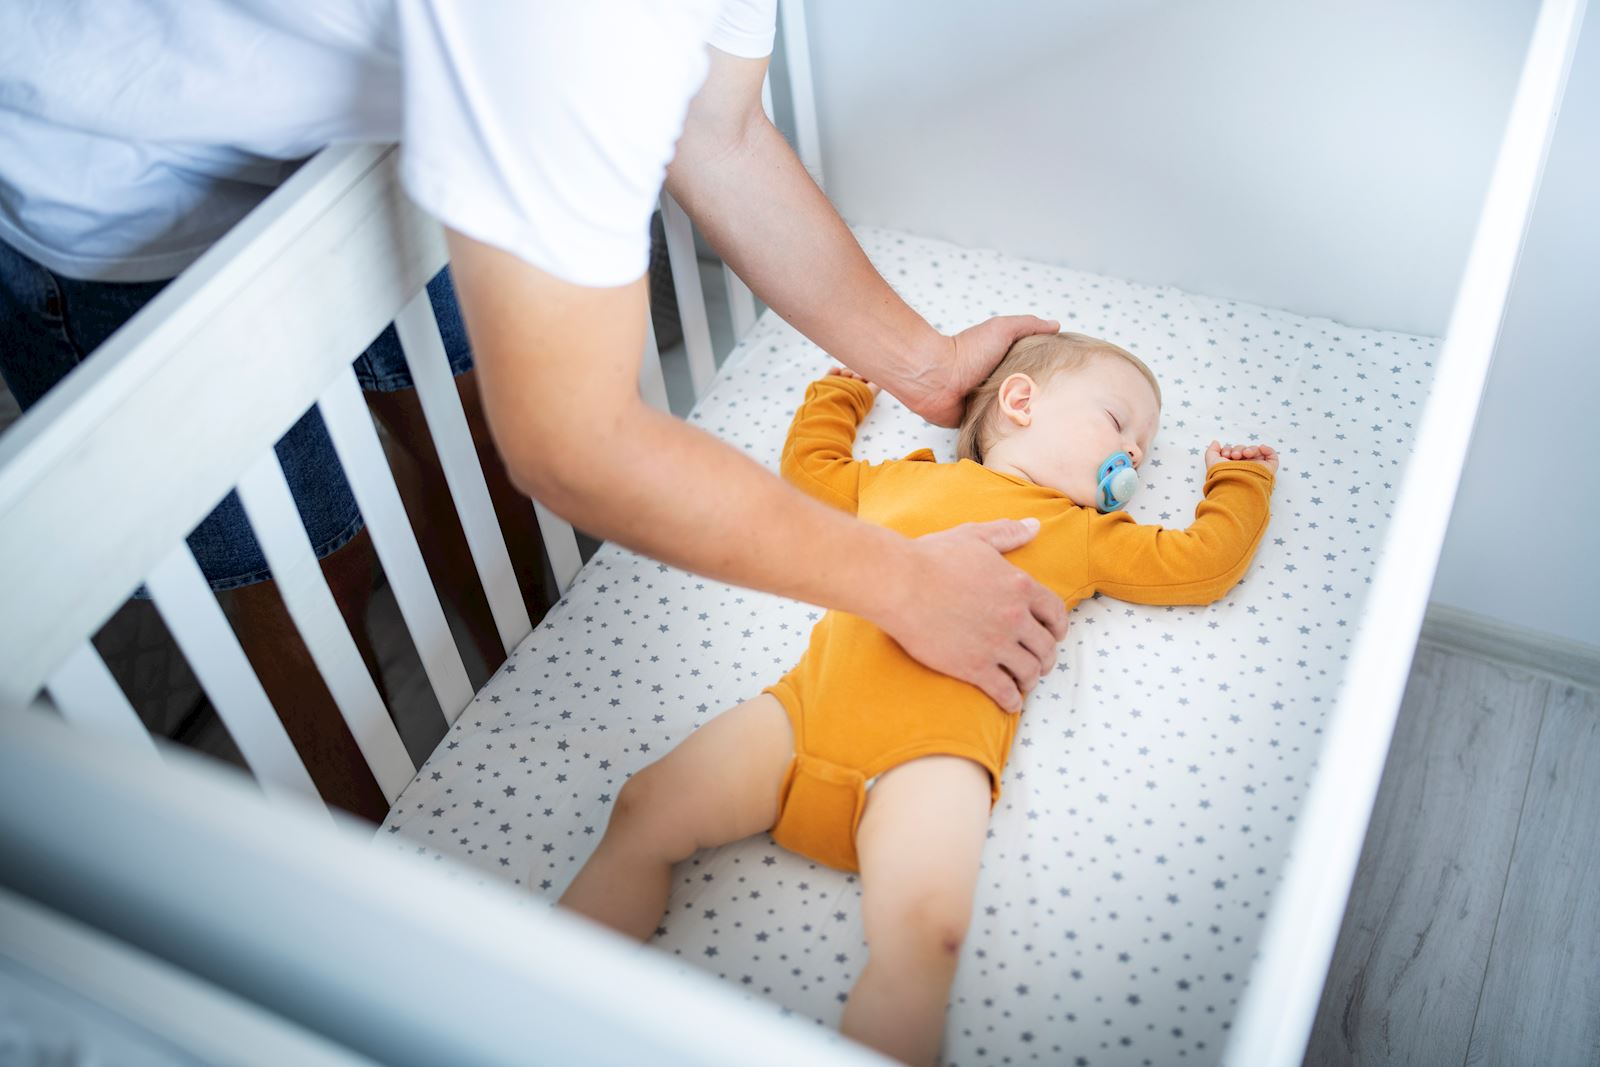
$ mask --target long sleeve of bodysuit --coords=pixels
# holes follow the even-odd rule
[[[1195,521],[1184,531],[1138,524],[1125,512],[1089,516],[1087,556],[1089,591],[1099,591],[1122,600],[1144,604],[1187,605],[1210,603],[1223,595],[1242,577],[1267,527],[1274,475],[1259,463],[1226,461],[1214,465],[1207,474],[1203,500],[1196,506]]]
[[[853,514],[857,511],[861,470],[868,465],[852,457],[856,429],[873,406],[874,396],[865,383],[836,374],[811,383],[793,420],[782,454],[780,469],[784,478],[815,498]]]

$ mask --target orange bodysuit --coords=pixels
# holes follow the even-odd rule
[[[1225,461],[1210,468],[1193,525],[1181,531],[1137,524],[1124,512],[1105,514],[1075,504],[1059,492],[972,462],[938,463],[926,448],[898,461],[870,464],[851,457],[856,429],[874,403],[866,384],[839,375],[811,383],[783,448],[782,473],[796,486],[827,503],[913,538],[964,523],[1033,517],[1041,523],[1036,537],[1006,557],[1060,596],[1069,608],[1098,591],[1131,602],[1167,605],[1204,604],[1219,598],[1242,576],[1267,525],[1273,474],[1258,463]],[[1018,721],[974,686],[929,669],[910,657],[883,630],[849,613],[831,611],[816,626],[801,662],[768,690],[782,703],[793,729],[796,754],[782,784],[774,839],[786,848],[835,868],[858,870],[855,841],[869,780],[909,760],[935,754],[963,756],[980,764],[991,776],[992,801],[998,799],[1001,777]]]

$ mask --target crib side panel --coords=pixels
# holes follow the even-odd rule
[[[186,544],[181,543],[148,575],[148,590],[169,631],[190,664],[215,709],[261,785],[269,795],[316,802],[320,797],[299,755],[277,717],[275,711]]]
[[[697,400],[706,392],[716,371],[716,365],[704,292],[701,283],[691,220],[670,194],[663,192],[661,202],[665,240],[683,334],[693,392]]]
[[[80,728],[129,743],[134,750],[155,755],[155,746],[138,715],[91,643],[85,639],[51,674],[46,685],[50,698],[65,719]]]
[[[428,295],[424,291],[409,301],[394,323],[412,375],[424,415],[503,646],[508,655],[532,627],[515,575],[461,403]]]
[[[340,376],[317,403],[401,613],[445,720],[452,723],[473,696],[471,684],[428,571],[353,372]]]
[[[182,751],[154,770],[132,764],[107,746],[89,745],[57,723],[0,706],[0,853],[17,860],[0,866],[0,884],[52,907],[350,1052],[392,1065],[590,1063],[739,1067],[746,1064],[882,1067],[889,1062],[808,1022],[785,1019],[705,975],[686,970],[558,910],[532,907],[512,888],[453,877],[430,859],[373,849],[367,827],[306,820],[304,805],[263,805],[248,787]]]
[[[1222,1060],[1230,1065],[1299,1064],[1303,1058],[1367,828],[1504,311],[1543,169],[1584,13],[1585,0],[1544,0],[1540,9],[1438,363],[1350,657],[1350,663],[1262,937],[1260,952]]]
[[[789,98],[793,114],[796,152],[805,167],[819,187],[825,188],[820,139],[818,127],[804,0],[782,0],[779,6],[782,30],[783,56],[788,77]]]
[[[114,610],[296,420],[445,262],[441,231],[404,200],[389,150],[362,148],[323,153],[281,188],[283,211],[251,216],[117,334],[65,384],[23,418],[0,449],[0,585],[9,591],[0,604],[0,696],[25,704],[59,663]],[[108,550],[107,528],[115,529],[116,550]]]
[[[290,488],[275,453],[270,449],[246,472],[238,487],[240,498],[288,612],[362,754],[390,805],[412,778],[415,768],[389,715],[383,699],[330,590],[298,514]]]

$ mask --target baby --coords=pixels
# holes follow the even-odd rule
[[[948,996],[969,921],[987,825],[1018,720],[976,688],[921,666],[878,628],[853,615],[829,611],[816,627],[801,662],[773,687],[707,722],[662,759],[634,774],[621,789],[603,839],[560,903],[641,941],[654,934],[667,906],[672,866],[695,852],[770,830],[778,843],[815,861],[861,874],[868,960],[846,1003],[841,1029],[855,1039],[909,1064],[931,1064],[939,1051]],[[1143,604],[1205,604],[1225,594],[1243,574],[1266,528],[1278,457],[1270,446],[1210,446],[1205,455],[1206,481],[1194,523],[1182,532],[1137,524],[1121,507],[1133,490],[1157,430],[1162,398],[1153,374],[1138,358],[1109,342],[1070,333],[1021,339],[969,399],[955,464],[940,464],[926,448],[898,461],[872,464],[852,458],[855,431],[874,403],[877,388],[841,368],[809,387],[781,456],[784,477],[815,497],[912,538],[965,522],[1027,517],[1040,523],[1035,538],[1006,557],[1073,605],[1098,592]]]

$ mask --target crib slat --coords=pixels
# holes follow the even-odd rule
[[[779,7],[784,43],[784,58],[788,76],[791,106],[793,111],[797,155],[819,188],[823,187],[823,172],[810,58],[804,0],[781,0]]]
[[[565,596],[583,563],[574,528],[535,499],[533,506],[560,596]]]
[[[425,289],[409,302],[394,321],[442,467],[505,651],[509,654],[533,628],[515,576],[449,366],[428,294]]]
[[[738,276],[724,263],[723,268],[724,280],[728,296],[735,344],[741,340],[754,324],[756,318],[754,297],[752,292]]]
[[[662,191],[661,204],[668,257],[683,331],[692,386],[696,400],[703,396],[715,375],[716,367],[704,294],[701,283],[691,220],[670,195]]]
[[[238,486],[238,494],[289,614],[387,800],[392,804],[416,771],[324,577],[275,453],[269,449],[245,474]]]
[[[644,349],[640,365],[640,392],[647,403],[663,412],[671,412],[658,346],[653,329],[647,326]]]
[[[182,543],[149,573],[145,584],[163,620],[260,785],[269,796],[321,802],[315,786],[281,724],[186,543]]]
[[[86,640],[51,673],[46,685],[50,697],[64,718],[77,727],[130,743],[142,752],[153,754],[157,751],[151,736],[92,644]]]
[[[435,591],[378,438],[352,371],[338,378],[318,402],[321,413],[413,642],[446,721],[452,724],[473,695],[468,676]]]

